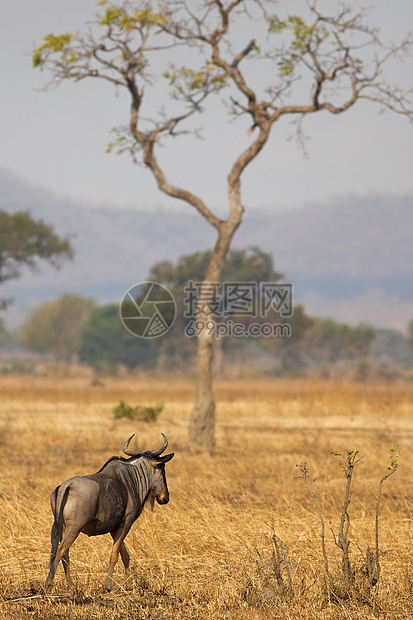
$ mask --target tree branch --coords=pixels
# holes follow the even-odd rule
[[[153,153],[153,149],[154,143],[152,139],[146,139],[143,144],[144,162],[152,172],[157,182],[159,189],[164,193],[171,197],[182,200],[193,206],[213,227],[219,230],[220,225],[223,221],[216,217],[208,208],[203,201],[191,192],[168,183],[163,172],[158,163]]]
[[[231,65],[232,69],[236,69],[239,63],[253,50],[256,45],[256,39],[252,39],[245,49],[240,52],[234,59]]]

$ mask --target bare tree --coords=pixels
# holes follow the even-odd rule
[[[219,280],[231,241],[242,220],[244,209],[241,197],[241,179],[245,170],[268,142],[273,125],[286,116],[297,118],[297,136],[302,140],[302,121],[306,115],[322,112],[338,115],[349,110],[357,101],[366,100],[413,120],[413,106],[408,94],[386,80],[385,69],[391,59],[405,56],[412,48],[412,38],[408,37],[398,45],[384,45],[377,31],[366,23],[364,12],[353,12],[338,2],[330,3],[336,12],[328,15],[320,12],[316,0],[302,0],[302,14],[282,18],[272,13],[277,4],[271,0],[164,0],[156,11],[149,0],[108,3],[104,0],[98,2],[99,12],[83,34],[48,35],[33,53],[33,64],[52,72],[52,85],[65,80],[101,79],[128,93],[130,100],[129,126],[118,129],[115,143],[109,146],[120,152],[129,150],[135,162],[145,164],[152,173],[161,191],[194,207],[217,231],[216,241],[200,295]],[[248,144],[228,168],[228,214],[226,219],[218,218],[200,196],[169,181],[159,159],[159,145],[188,132],[197,132],[193,120],[206,109],[207,100],[217,94],[233,118],[246,117],[250,127]],[[211,370],[214,337],[211,330],[203,330],[198,338],[197,394],[189,425],[190,443],[209,450],[214,444],[215,409]],[[161,109],[154,114],[155,100],[152,91],[159,88],[162,76],[168,81],[172,91],[163,96]],[[182,49],[186,51],[186,67],[171,62]],[[257,80],[257,63],[261,63],[262,79]],[[254,38],[245,37],[245,31],[253,32]],[[211,319],[202,310],[198,317]],[[268,82],[263,75],[268,68]]]

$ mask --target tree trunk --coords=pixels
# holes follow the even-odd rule
[[[192,451],[211,451],[215,443],[215,404],[212,386],[212,364],[215,333],[209,328],[201,331],[198,337],[197,360],[197,377],[196,400],[190,417],[189,428],[189,445]],[[201,287],[201,295],[203,285],[220,281],[225,259],[235,232],[241,222],[243,210],[240,204],[236,214],[220,224],[218,238],[213,251],[210,264],[204,281]],[[215,322],[214,317],[197,314],[197,320],[208,320],[208,326],[211,321]]]
[[[213,378],[223,378],[224,374],[224,347],[223,349],[224,340],[222,336],[221,338],[215,339],[214,345],[213,366]]]
[[[215,443],[215,404],[212,387],[212,373],[213,339],[205,330],[198,338],[196,400],[191,415],[189,425],[189,441],[191,449],[195,451],[210,451],[213,447]]]

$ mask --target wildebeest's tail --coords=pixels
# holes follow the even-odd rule
[[[59,506],[59,494],[60,486],[55,489],[53,493],[54,499],[54,521],[51,532],[51,550],[50,563],[51,563],[56,554],[58,546],[63,536],[63,511],[66,504],[69,492],[69,486],[67,486],[62,497]]]

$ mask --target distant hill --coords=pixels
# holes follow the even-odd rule
[[[413,195],[402,196],[384,195],[352,196],[333,197],[326,205],[308,204],[299,209],[272,212],[247,209],[244,220],[234,240],[234,247],[257,246],[273,255],[276,269],[295,284],[296,301],[304,304],[309,313],[355,324],[364,321],[379,327],[391,327],[403,330],[413,315]],[[2,297],[14,297],[15,301],[6,318],[10,326],[18,325],[29,308],[45,299],[52,299],[66,291],[93,297],[102,302],[117,301],[131,285],[145,279],[152,264],[165,259],[175,260],[180,255],[212,247],[216,232],[198,215],[189,208],[148,210],[106,206],[96,207],[55,195],[45,190],[34,187],[0,169],[0,208],[8,211],[29,210],[35,218],[40,218],[52,224],[58,233],[72,236],[76,254],[74,263],[66,263],[58,273],[46,266],[37,274],[26,272],[20,280],[2,286]]]

